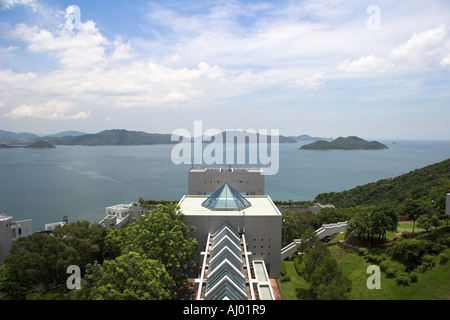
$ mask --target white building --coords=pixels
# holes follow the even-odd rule
[[[128,204],[122,204],[106,207],[105,212],[106,216],[102,222],[108,228],[112,226],[119,228],[124,225],[131,223],[135,219],[139,218],[148,211],[147,209],[138,205],[134,203]]]
[[[0,264],[2,264],[5,258],[8,254],[13,242],[19,238],[27,236],[32,234],[32,221],[30,218],[29,220],[13,221],[13,217],[2,214],[0,217]]]
[[[280,275],[282,215],[271,199],[268,195],[243,196],[234,189],[229,184],[225,184],[210,196],[185,195],[179,203],[180,209],[187,224],[195,226],[195,236],[201,245],[206,242],[209,234],[215,233],[222,224],[227,223],[241,234],[245,234],[248,250],[252,252],[252,259],[264,260],[271,278],[279,278]]]
[[[189,171],[188,176],[188,195],[206,195],[211,194],[226,183],[242,194],[249,195],[261,195],[265,194],[265,181],[263,169],[259,168],[230,168],[194,168]]]

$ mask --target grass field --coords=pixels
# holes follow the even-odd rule
[[[371,264],[366,262],[359,254],[352,250],[345,250],[337,246],[333,246],[328,249],[336,259],[344,274],[348,276],[352,282],[352,290],[348,295],[348,299],[355,300],[450,300],[450,261],[443,265],[438,264],[431,269],[419,274],[417,282],[413,283],[408,286],[398,285],[394,278],[387,278],[385,273],[381,271],[381,289],[368,289],[366,284],[367,280],[370,275],[366,273],[368,268]],[[306,300],[310,299],[308,292],[309,285],[302,277],[297,274],[292,261],[285,261],[287,274],[291,279],[281,283],[284,300]]]

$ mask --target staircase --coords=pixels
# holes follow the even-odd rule
[[[347,226],[347,222],[337,222],[339,223],[325,224],[320,228],[315,231],[316,236],[322,239],[328,236],[346,231]],[[296,252],[298,247],[302,240],[300,239],[295,239],[289,244],[281,249],[281,259],[284,259]]]

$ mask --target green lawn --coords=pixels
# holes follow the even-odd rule
[[[413,223],[402,223],[398,225],[397,230],[399,233],[406,232],[412,232],[413,228]],[[416,223],[414,228],[415,232],[424,231],[424,229],[418,227],[417,223]]]
[[[345,250],[337,246],[329,247],[331,252],[338,262],[343,271],[352,281],[352,289],[348,297],[351,300],[419,300],[434,299],[432,300],[445,299],[450,300],[450,261],[443,265],[438,264],[431,269],[419,274],[418,281],[408,286],[398,285],[395,280],[387,278],[383,271],[381,274],[381,289],[368,289],[366,283],[369,276],[366,272],[370,263],[365,262],[362,256],[352,250]],[[285,300],[308,299],[308,283],[296,273],[293,261],[286,261],[286,270],[291,280],[280,283]]]

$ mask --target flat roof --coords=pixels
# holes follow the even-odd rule
[[[209,171],[228,172],[257,172],[262,173],[264,172],[263,168],[226,168],[219,167],[215,168],[192,168],[188,171],[191,172],[205,172]]]
[[[179,205],[182,212],[185,216],[196,215],[239,216],[244,212],[247,216],[266,216],[281,215],[281,214],[268,195],[245,196],[244,198],[248,200],[252,205],[252,206],[239,211],[219,210],[214,211],[202,206],[202,204],[209,196],[186,195],[180,200]]]

